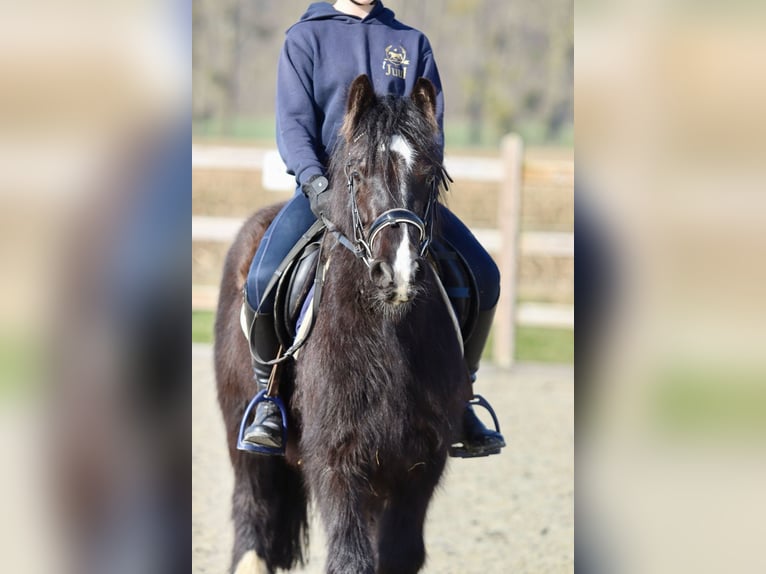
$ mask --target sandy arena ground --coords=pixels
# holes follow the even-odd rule
[[[480,372],[476,390],[490,400],[497,412],[508,445],[500,456],[469,460],[451,459],[439,490],[430,507],[426,530],[427,563],[422,572],[426,574],[458,574],[555,573],[572,572],[574,568],[574,456],[574,387],[572,366],[520,364],[509,371],[485,365]],[[193,570],[195,574],[223,574],[228,570],[233,531],[229,516],[232,479],[216,397],[212,363],[212,348],[208,345],[193,345],[193,497],[192,536]],[[312,522],[310,562],[300,573],[322,574],[326,552],[322,533],[316,518]]]

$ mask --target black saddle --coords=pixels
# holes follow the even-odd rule
[[[321,243],[326,229],[322,229],[316,236],[305,242],[304,246],[295,253],[291,259],[286,262],[285,271],[276,287],[274,309],[275,330],[282,346],[286,349],[292,346],[296,338],[298,323],[308,296],[314,287],[319,259]]]

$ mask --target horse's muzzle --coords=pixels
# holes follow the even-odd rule
[[[423,279],[425,272],[425,261],[420,257],[412,257],[408,260],[402,261],[403,257],[399,257],[391,264],[383,259],[376,259],[370,264],[369,271],[370,279],[378,290],[381,299],[386,303],[397,305],[411,301],[419,293],[419,286]]]

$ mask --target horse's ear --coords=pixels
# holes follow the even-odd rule
[[[373,105],[376,99],[374,89],[367,75],[359,75],[352,83],[349,89],[346,112],[346,115],[342,129],[343,134],[349,141],[353,135],[354,130],[364,111]]]
[[[437,127],[436,112],[436,90],[432,82],[425,77],[421,77],[416,82],[411,97],[416,105],[435,127]]]

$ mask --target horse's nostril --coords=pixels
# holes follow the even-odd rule
[[[371,280],[377,287],[382,288],[390,287],[393,283],[394,275],[393,269],[386,261],[380,260],[376,260],[371,264],[369,272]]]

